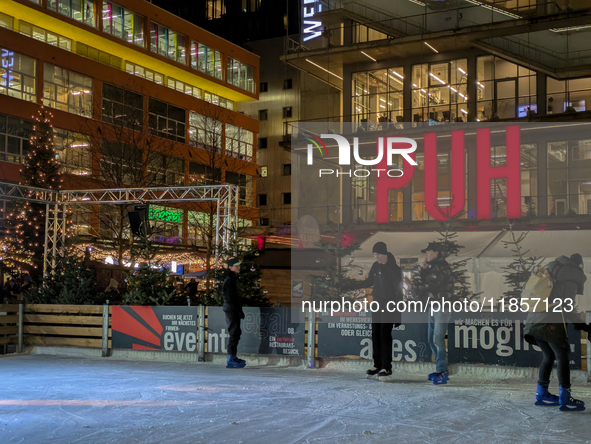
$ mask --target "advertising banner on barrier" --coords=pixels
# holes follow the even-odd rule
[[[112,347],[126,349],[175,351],[194,352],[197,348],[197,335],[198,321],[197,307],[182,307],[172,306],[168,307],[136,306],[113,306],[111,322],[112,328]]]
[[[331,316],[327,313],[321,314],[322,322],[318,322],[318,357],[326,357],[357,356],[367,359],[372,359],[371,316],[364,312],[356,313],[345,313],[335,316]],[[418,322],[418,317],[426,319],[424,314],[405,313],[402,318],[403,322],[400,326],[393,329],[392,334],[392,340],[393,362],[431,362],[431,351],[428,344],[427,335],[427,324]]]
[[[482,313],[471,315],[456,315],[450,323],[448,333],[448,362],[453,363],[465,363],[527,367],[539,367],[543,355],[538,347],[530,345],[523,337],[523,330],[527,314]],[[581,333],[570,324],[566,324],[571,351],[570,356],[570,369],[581,369]]]
[[[291,308],[264,308],[244,307],[245,318],[241,322],[242,335],[238,345],[238,353],[245,353],[304,356],[304,324],[291,323]],[[226,353],[228,338],[227,327],[224,313],[221,307],[208,307],[207,340],[207,352]]]

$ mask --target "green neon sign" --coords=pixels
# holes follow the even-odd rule
[[[157,220],[178,223],[182,223],[182,212],[176,212],[165,210],[161,210],[150,208],[149,211],[149,216],[148,216],[150,220]]]

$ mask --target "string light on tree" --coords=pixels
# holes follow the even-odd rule
[[[45,205],[22,201],[17,201],[6,222],[7,227],[5,241],[7,253],[4,257],[4,264],[19,267],[24,263],[38,270],[43,260],[43,244],[38,241],[45,237],[45,225],[39,221],[45,221]],[[53,117],[50,112],[41,106],[36,116],[32,116],[34,120],[33,130],[28,151],[20,170],[21,184],[32,187],[56,190],[62,188],[63,174],[53,141],[53,130],[50,122]],[[30,197],[34,196],[34,192],[30,192]]]

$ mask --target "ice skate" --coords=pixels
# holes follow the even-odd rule
[[[366,379],[376,379],[376,375],[379,373],[379,369],[376,367],[372,367],[372,368],[366,371]]]
[[[449,375],[448,371],[447,371],[439,373],[435,373],[431,380],[432,381],[434,385],[441,385],[446,384],[449,379]]]
[[[379,381],[383,382],[390,381],[391,379],[392,371],[390,370],[385,370],[383,369],[377,374]]]
[[[246,363],[244,360],[240,360],[236,355],[228,355],[226,368],[241,368],[245,367]]]
[[[570,391],[570,389],[559,386],[559,403],[561,411],[585,411],[585,404],[583,401],[572,398]]]
[[[555,395],[549,393],[548,388],[543,386],[538,383],[536,393],[536,400],[535,405],[542,406],[559,406],[559,396]]]

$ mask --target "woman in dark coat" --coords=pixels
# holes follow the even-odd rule
[[[560,410],[565,411],[575,410],[579,411],[585,409],[584,402],[570,397],[570,372],[568,356],[570,349],[566,328],[566,323],[569,319],[568,306],[575,303],[576,294],[582,294],[586,277],[583,270],[583,261],[581,255],[573,254],[570,258],[565,256],[558,257],[546,267],[554,283],[548,301],[550,306],[548,311],[529,313],[524,330],[524,337],[528,342],[541,348],[544,357],[540,366],[536,397],[536,405],[560,405]],[[559,396],[550,394],[548,390],[552,368],[556,359],[558,362],[557,371],[559,383]],[[555,298],[564,301],[559,308],[562,312],[555,313],[552,307]],[[586,324],[581,327],[587,329]]]

